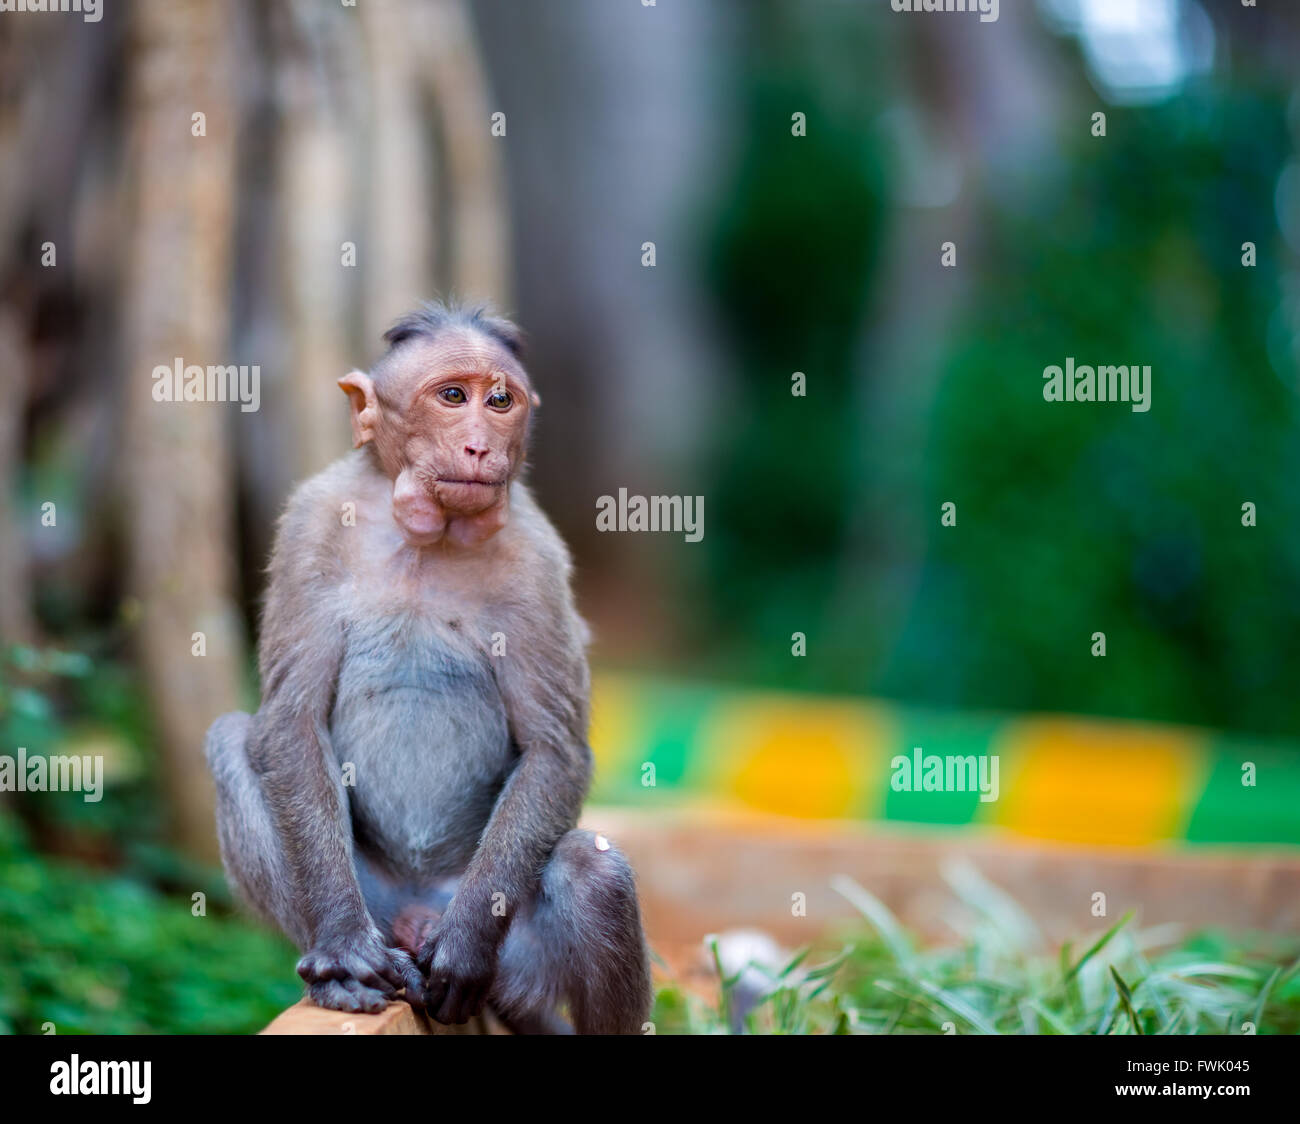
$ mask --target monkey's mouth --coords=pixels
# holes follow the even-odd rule
[[[506,482],[502,480],[463,478],[441,478],[435,484],[435,495],[438,503],[449,512],[465,516],[473,516],[488,510],[501,502],[501,492]]]

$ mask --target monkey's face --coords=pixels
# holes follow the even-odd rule
[[[439,540],[456,521],[478,532],[467,537],[480,540],[504,525],[509,485],[523,463],[529,414],[537,400],[518,361],[502,344],[477,332],[453,330],[436,339],[411,341],[393,357],[393,366],[382,373],[378,391],[366,376],[355,372],[340,382],[353,400],[354,439],[358,445],[374,439],[380,461],[393,484],[393,516],[408,543],[422,546]]]

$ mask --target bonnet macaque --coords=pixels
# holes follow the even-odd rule
[[[639,1033],[649,1012],[649,968],[632,871],[624,857],[601,836],[574,828],[589,783],[587,633],[572,600],[567,549],[520,479],[531,413],[540,404],[521,362],[518,329],[481,311],[427,305],[404,317],[385,334],[388,350],[368,374],[356,371],[338,381],[350,404],[354,451],[296,489],[277,528],[258,652],[263,697],[257,714],[224,714],[210,729],[205,750],[218,788],[218,829],[225,871],[239,894],[304,950],[297,968],[316,1004],[346,1011],[378,1011],[400,991],[441,1023],[461,1023],[488,1006],[509,1026],[523,1032],[567,1031],[560,1005],[578,1033]]]

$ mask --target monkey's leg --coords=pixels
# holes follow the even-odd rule
[[[310,947],[309,935],[290,894],[292,883],[258,777],[247,760],[246,744],[251,717],[241,711],[220,716],[208,731],[204,750],[217,787],[216,815],[221,855],[228,879],[237,895],[260,916],[277,925],[302,951]],[[386,992],[352,979],[324,979],[310,985],[307,992],[318,1005],[346,1011],[379,1011],[386,1005]]]
[[[257,775],[253,772],[245,751],[251,716],[240,711],[221,715],[208,730],[204,751],[216,785],[216,819],[222,862],[233,891],[257,914],[280,927],[300,948],[305,947],[307,935],[291,909],[284,890],[288,881],[283,865],[281,847],[268,813]]]
[[[642,929],[633,873],[622,854],[590,831],[573,830],[562,837],[543,871],[538,896],[513,920],[500,954],[498,974],[488,1001],[509,1026],[532,1031],[557,1029],[554,1007],[566,999],[577,1034],[641,1033],[651,1002],[649,959]]]

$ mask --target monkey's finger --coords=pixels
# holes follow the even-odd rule
[[[308,984],[348,978],[349,973],[337,958],[309,952],[300,959],[296,967],[297,972]]]
[[[424,999],[424,978],[408,955],[401,950],[391,949],[388,957],[380,972],[387,983],[388,993],[392,997],[397,991],[404,990],[407,1001],[416,1007],[422,1007]]]
[[[472,981],[465,984],[461,991],[461,1014],[466,1018],[473,1017],[481,1011],[487,988],[487,982]]]
[[[414,962],[419,970],[426,976],[432,974],[432,963],[437,950],[437,940],[431,936],[423,944],[418,953],[414,958]]]
[[[309,984],[308,993],[312,1001],[321,1007],[353,1013],[361,1010],[359,999],[346,988],[339,980],[325,980]]]
[[[458,1006],[455,1013],[457,1022],[464,1022],[474,1017],[481,1011],[484,988],[482,984],[471,982],[462,985],[459,990],[458,999]]]
[[[424,989],[423,1001],[425,1007],[432,1017],[437,1018],[436,1012],[440,1009],[446,997],[450,984],[446,978],[431,979]]]
[[[424,1002],[424,977],[419,971],[410,957],[404,954],[400,957],[395,958],[395,969],[400,980],[400,986],[404,988],[407,1000],[415,1007],[422,1007]]]
[[[388,948],[383,964],[377,969],[396,989],[407,986],[408,982],[415,970],[413,961],[405,951],[395,948]]]
[[[356,978],[345,980],[341,984],[356,1001],[358,1010],[368,1013],[376,1013],[386,1009],[388,999],[382,991],[362,984]]]
[[[465,1017],[462,1012],[463,1000],[463,991],[460,985],[454,983],[449,987],[445,997],[433,1017],[437,1022],[448,1025],[465,1022]]]
[[[490,985],[485,982],[472,989],[463,1007],[463,1013],[467,1019],[476,1017],[482,1013]]]
[[[386,964],[382,971],[371,968],[368,964],[358,963],[346,983],[357,982],[366,988],[392,995],[400,984],[400,979],[395,985],[387,978],[388,970]]]

